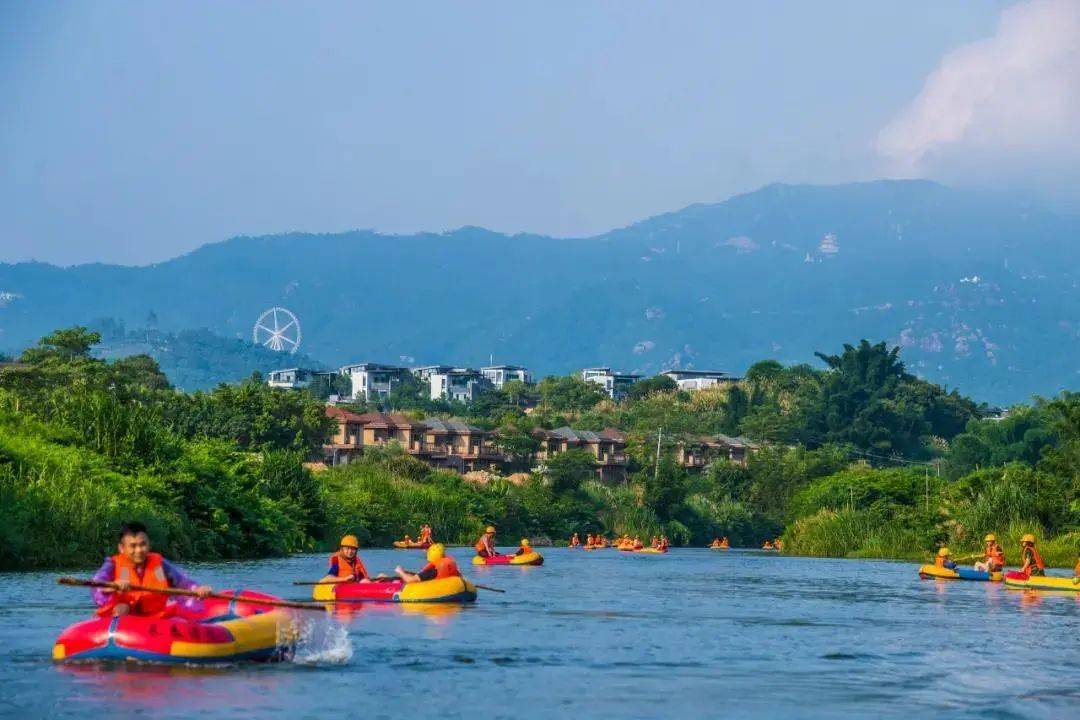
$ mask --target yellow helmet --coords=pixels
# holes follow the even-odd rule
[[[495,527],[490,525],[486,527],[485,532],[486,533],[495,533],[496,531]]]
[[[530,542],[528,538],[522,538],[520,542],[520,545],[525,546],[529,546]]]
[[[435,543],[428,548],[426,554],[428,562],[433,563],[445,557],[445,548],[443,544],[439,543]]]
[[[949,554],[949,549],[947,547],[943,547],[941,548],[940,548],[937,554],[940,557],[947,557],[950,553]]]
[[[1022,536],[1021,541],[1023,543],[1032,542],[1030,543],[1035,543],[1036,539],[1034,535],[1029,533]]]
[[[996,542],[996,537],[995,535],[991,533],[992,534],[987,534],[984,539],[984,542]]]
[[[356,536],[349,534],[351,535],[345,535],[341,540],[339,544],[340,547],[349,547],[358,549],[359,545],[358,540]]]

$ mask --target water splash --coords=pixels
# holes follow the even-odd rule
[[[305,665],[328,664],[346,664],[353,656],[353,646],[346,628],[342,625],[327,619],[305,620],[300,629],[300,633],[291,657],[292,662]]]

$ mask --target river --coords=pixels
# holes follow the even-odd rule
[[[547,549],[543,568],[473,568],[466,549],[452,550],[469,577],[506,590],[506,594],[483,592],[474,606],[366,606],[345,618],[305,612],[307,632],[293,662],[211,668],[63,666],[50,661],[51,644],[63,627],[89,615],[88,591],[56,586],[56,573],[1,573],[0,715],[13,717],[198,717],[202,720],[277,716],[291,718],[495,718],[812,717],[1080,717],[1080,595],[1025,594],[991,583],[920,581],[911,563],[794,558],[756,551],[676,549],[666,556]],[[318,578],[326,560],[319,555],[286,559],[186,565],[193,576],[218,588],[243,586],[297,599],[305,594],[290,581]],[[371,571],[422,562],[418,551],[365,550],[361,555]]]

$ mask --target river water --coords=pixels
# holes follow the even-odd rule
[[[1080,717],[1080,595],[1040,595],[1007,590],[1000,584],[919,580],[911,563],[793,558],[756,551],[677,549],[665,556],[549,549],[542,568],[475,568],[468,564],[469,549],[454,549],[464,571],[476,581],[505,589],[505,594],[483,592],[473,607],[367,605],[345,618],[305,612],[307,633],[292,662],[213,668],[58,666],[50,660],[51,643],[65,626],[89,615],[88,592],[55,585],[55,573],[0,573],[0,715],[14,717],[195,717],[208,720],[277,716],[291,718],[461,718],[848,717]],[[254,562],[190,564],[185,569],[216,588],[243,587],[298,599],[306,593],[290,581],[319,578],[325,564],[322,555]],[[371,571],[422,563],[420,551],[367,550],[361,555]]]

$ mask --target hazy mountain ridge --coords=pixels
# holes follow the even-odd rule
[[[509,236],[469,226],[449,233],[388,236],[366,231],[236,238],[207,246],[172,260],[143,268],[91,265],[63,269],[41,264],[0,265],[0,348],[16,349],[57,326],[112,316],[136,326],[153,310],[165,330],[205,327],[228,337],[248,338],[258,313],[274,304],[288,307],[302,319],[305,352],[334,363],[367,359],[389,362],[522,362],[541,372],[563,372],[597,362],[650,373],[672,366],[727,369],[740,374],[754,360],[772,357],[788,362],[808,361],[815,350],[835,351],[841,342],[883,338],[900,343],[912,370],[991,402],[1010,402],[1076,385],[1080,336],[1080,303],[1076,276],[1080,263],[1080,221],[1027,204],[918,181],[891,181],[839,186],[772,185],[718,204],[694,205],[591,238],[556,239],[528,234]]]

